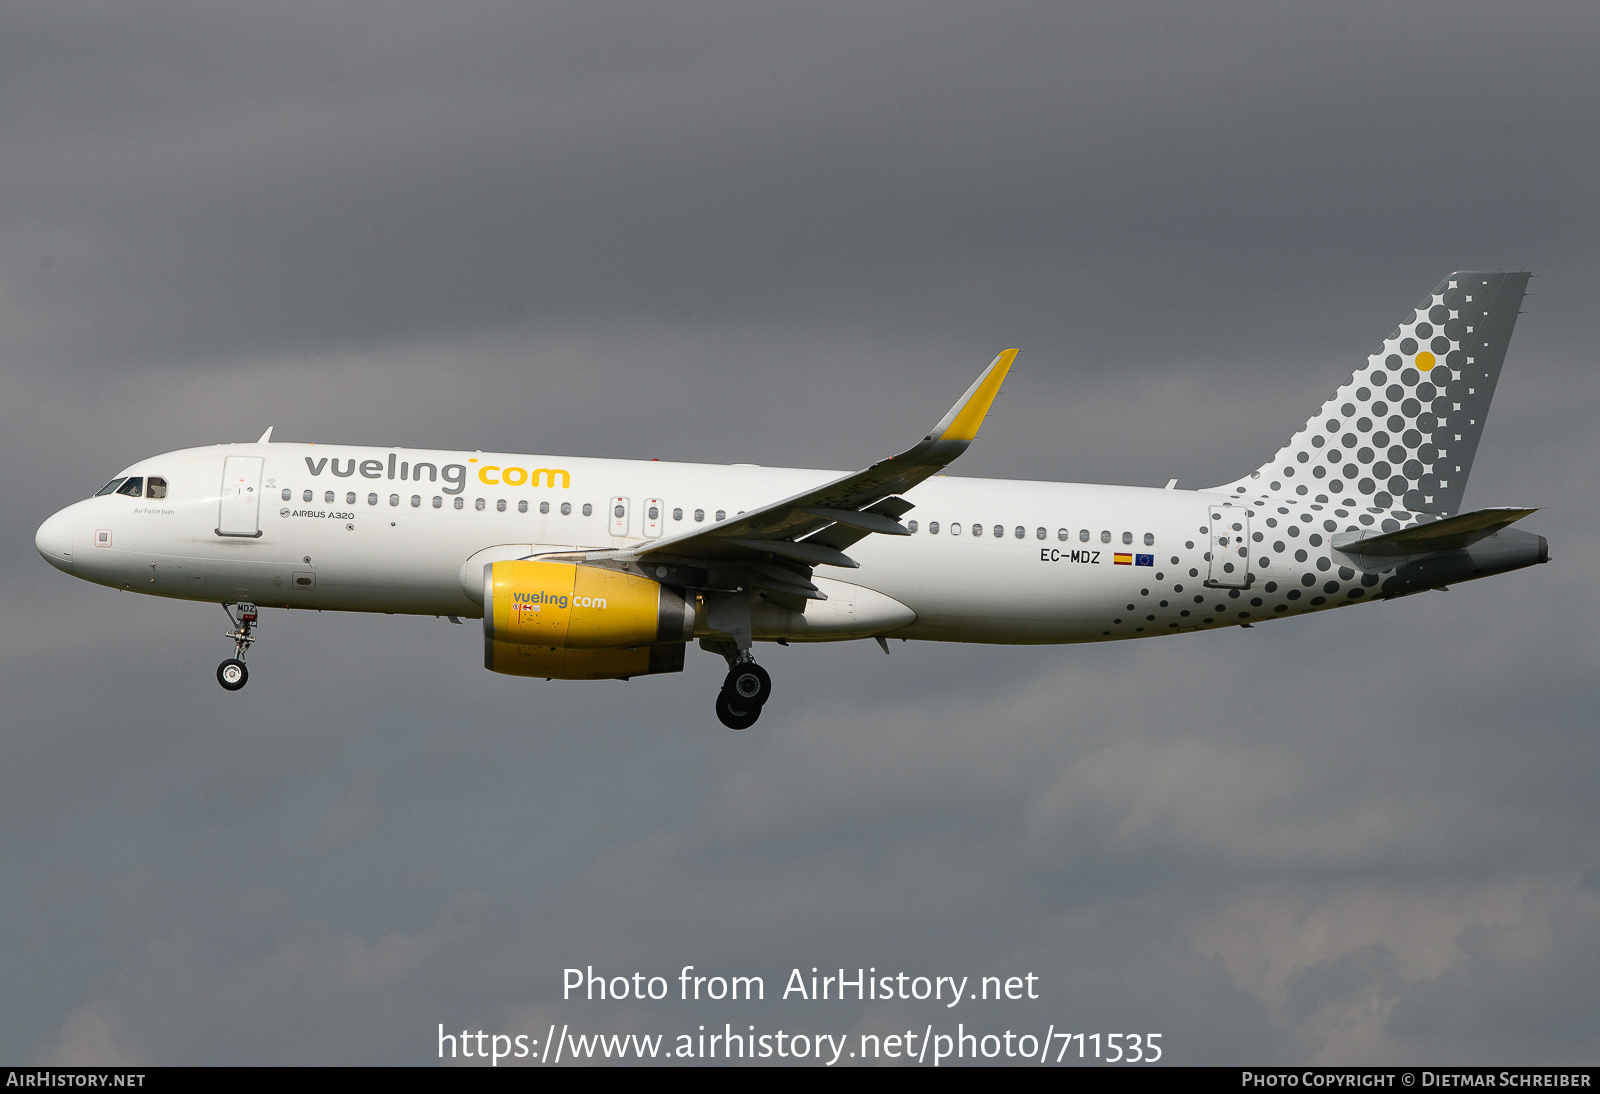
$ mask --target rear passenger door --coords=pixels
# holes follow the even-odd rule
[[[1222,503],[1212,505],[1207,511],[1209,571],[1205,586],[1219,588],[1248,588],[1251,584],[1249,571],[1250,511],[1247,507]]]

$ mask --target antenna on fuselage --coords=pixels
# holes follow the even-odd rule
[[[265,444],[270,442],[274,427],[273,426],[269,426],[259,439],[257,443]]]

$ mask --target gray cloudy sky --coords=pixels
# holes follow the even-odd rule
[[[0,452],[3,728],[0,747],[0,1059],[12,1062],[428,1062],[438,1025],[543,1036],[544,1028],[675,1033],[727,1021],[773,1030],[883,1032],[922,1026],[1160,1032],[1173,1063],[1591,1062],[1600,1047],[1600,796],[1596,796],[1596,404],[1590,323],[1600,286],[1598,12],[1592,5],[928,5],[17,5],[0,7]],[[1537,504],[1553,565],[1349,612],[1149,643],[1027,649],[855,644],[767,651],[778,692],[757,730],[731,735],[710,714],[721,662],[700,653],[682,676],[592,686],[502,678],[482,671],[476,631],[433,620],[266,614],[250,688],[228,696],[212,680],[226,647],[220,610],[107,592],[52,571],[32,550],[36,524],[137,457],[276,430],[279,438],[854,468],[919,435],[1000,347],[1025,348],[965,474],[1206,487],[1259,465],[1444,272],[1472,268],[1532,268],[1533,281],[1468,493],[1468,505]],[[608,971],[763,973],[772,995],[793,966],[1041,976],[1039,1002],[950,1012],[924,1004],[706,1006],[563,1003],[561,969],[588,963]]]

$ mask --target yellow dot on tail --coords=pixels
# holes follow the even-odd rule
[[[1423,372],[1428,372],[1435,366],[1436,362],[1435,356],[1429,352],[1425,351],[1418,354],[1415,360],[1416,368]]]

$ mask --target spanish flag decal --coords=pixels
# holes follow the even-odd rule
[[[1116,553],[1114,556],[1114,565],[1133,565],[1133,555],[1130,553]]]

